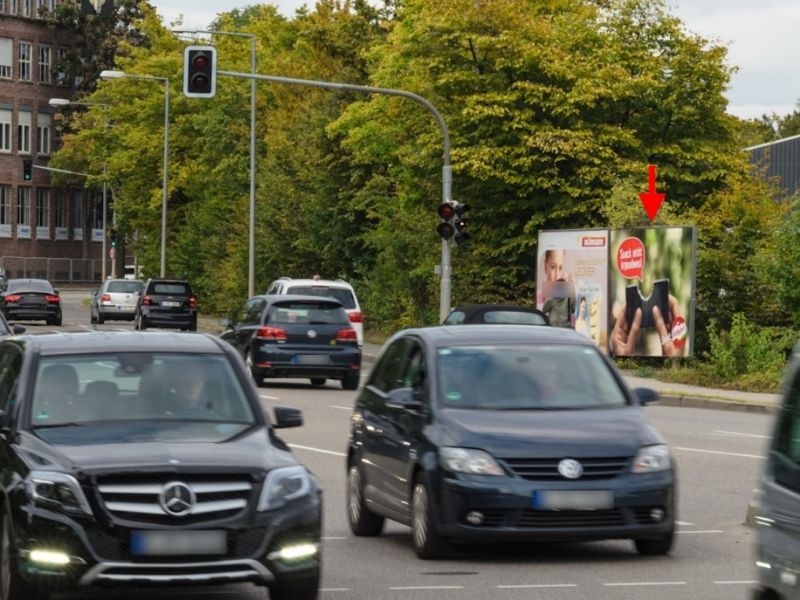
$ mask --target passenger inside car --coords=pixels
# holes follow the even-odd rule
[[[33,416],[34,423],[38,425],[47,424],[56,424],[75,420],[76,405],[79,397],[79,380],[75,368],[70,365],[62,364],[52,364],[45,368],[36,386],[34,405],[36,410]]]

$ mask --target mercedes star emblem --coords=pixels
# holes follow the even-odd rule
[[[568,479],[577,479],[581,477],[583,473],[583,466],[576,460],[568,458],[560,461],[558,465],[558,472],[564,477]]]
[[[160,495],[160,502],[162,507],[166,513],[172,516],[179,517],[188,515],[193,509],[195,505],[196,499],[194,491],[184,482],[169,482],[165,485]]]

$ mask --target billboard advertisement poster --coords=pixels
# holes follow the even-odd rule
[[[609,249],[609,321],[610,325],[609,352],[615,356],[652,356],[687,357],[692,355],[693,347],[696,229],[692,227],[650,227],[610,231]]]
[[[547,315],[552,326],[572,328],[590,338],[603,350],[607,349],[608,315],[608,257],[609,247],[608,230],[539,231],[537,257],[537,307]]]

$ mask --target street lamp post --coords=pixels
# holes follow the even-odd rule
[[[154,81],[160,81],[164,83],[165,98],[164,113],[164,136],[163,159],[162,205],[161,242],[161,254],[160,275],[162,278],[166,276],[166,252],[167,230],[167,212],[168,178],[169,134],[169,78],[165,77],[150,76],[134,74],[129,74],[121,71],[105,70],[100,73],[100,78],[104,80],[125,78],[149,80]]]
[[[106,240],[107,212],[107,194],[106,171],[106,165],[104,160],[103,171],[103,206],[102,210],[103,230],[103,235],[101,253],[102,258],[101,279],[105,281],[107,273],[107,244]],[[108,116],[108,104],[96,102],[80,102],[59,98],[51,98],[48,105],[58,108],[71,105],[86,106],[98,106],[103,107],[104,113],[104,127],[107,131],[109,125]],[[115,264],[112,260],[112,277],[115,277]]]
[[[256,90],[257,82],[254,77],[251,81],[251,106],[250,129],[250,190],[249,213],[248,268],[248,296],[255,296],[255,209],[256,201],[255,197],[256,177]],[[256,44],[257,38],[255,34],[236,32],[194,29],[186,28],[177,28],[172,31],[179,34],[192,34],[219,35],[245,38],[249,38],[251,42],[251,74],[256,75]]]

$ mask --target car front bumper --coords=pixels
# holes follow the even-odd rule
[[[583,541],[626,538],[635,539],[655,538],[673,531],[675,516],[675,497],[672,471],[639,475],[630,474],[606,480],[586,481],[581,483],[535,482],[502,477],[493,483],[490,477],[476,477],[444,476],[441,480],[441,498],[438,504],[440,532],[448,538],[475,541]],[[613,507],[594,510],[555,510],[535,508],[533,504],[534,492],[553,491],[567,491],[605,490],[613,492]],[[480,524],[471,523],[466,519],[468,514],[477,512],[483,516]],[[652,512],[657,508],[664,514],[658,519],[653,519]]]
[[[29,505],[20,509],[15,519],[15,544],[23,577],[40,588],[55,591],[88,586],[177,585],[218,584],[247,581],[265,585],[287,578],[301,578],[317,572],[320,565],[321,495],[314,494],[273,511],[255,513],[248,508],[244,516],[202,526],[155,528],[161,531],[168,530],[177,534],[184,530],[224,530],[227,534],[227,552],[222,556],[140,556],[130,553],[130,543],[132,531],[153,530],[153,524],[130,527],[102,523],[92,517],[73,517]],[[276,559],[274,553],[286,545],[312,543],[319,550],[313,556],[292,562]],[[32,561],[31,552],[37,548],[69,555],[69,564],[59,565]]]

